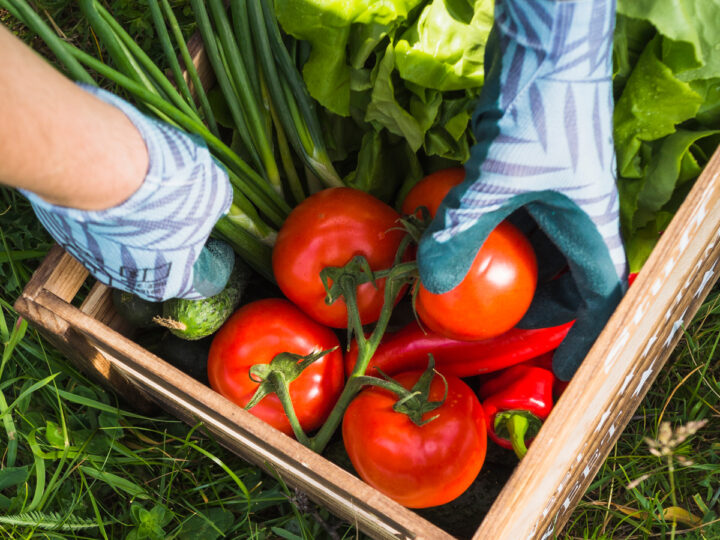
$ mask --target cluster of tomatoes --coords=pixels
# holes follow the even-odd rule
[[[289,394],[300,425],[307,433],[319,429],[333,408],[347,380],[336,330],[348,326],[348,309],[342,297],[329,305],[320,272],[327,267],[341,267],[358,255],[364,256],[373,272],[392,267],[405,232],[400,225],[401,214],[369,194],[349,188],[331,188],[312,195],[294,209],[279,232],[273,255],[273,271],[285,298],[263,299],[243,306],[224,324],[213,340],[208,363],[209,382],[215,390],[243,407],[249,402],[259,385],[248,372],[253,365],[269,363],[277,354],[288,352],[304,356],[321,351],[331,351],[308,366],[289,386]],[[420,508],[442,504],[460,495],[475,479],[484,460],[487,439],[484,412],[473,390],[461,379],[449,375],[432,379],[427,400],[442,401],[442,405],[425,416],[432,420],[419,425],[392,408],[399,398],[386,389],[371,385],[359,392],[344,412],[342,432],[346,450],[358,474],[371,485],[408,507]],[[464,280],[455,289],[443,294],[430,294],[419,281],[408,289],[416,288],[416,312],[429,329],[455,339],[478,340],[498,335],[513,327],[527,310],[535,290],[537,270],[534,252],[525,237],[514,227],[504,222],[488,237]],[[408,195],[401,210],[408,216],[424,205],[433,216],[448,191],[463,180],[463,169],[450,169],[426,177]],[[363,326],[376,322],[384,306],[384,280],[357,286],[357,311]],[[291,436],[293,431],[278,396],[270,393],[250,409],[252,413]],[[408,372],[393,376],[401,385],[411,389],[423,372]]]

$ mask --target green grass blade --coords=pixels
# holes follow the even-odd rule
[[[105,483],[115,490],[124,491],[132,497],[145,500],[150,499],[150,497],[145,489],[131,481],[114,474],[87,466],[81,465],[79,468],[85,475]]]
[[[7,438],[7,445],[5,450],[4,463],[5,467],[13,467],[17,458],[18,442],[17,438],[18,434],[12,415],[8,414],[5,414],[8,409],[7,401],[4,394],[0,389],[0,412],[3,416],[3,426],[5,430]]]
[[[0,419],[2,419],[6,416],[27,396],[31,394],[41,388],[47,385],[57,377],[60,373],[55,373],[44,378],[38,381],[32,385],[20,394],[4,411],[0,412]]]

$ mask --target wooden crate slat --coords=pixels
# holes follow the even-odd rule
[[[717,278],[716,266],[720,252],[717,229],[720,222],[720,150],[716,152],[642,270],[569,385],[524,458],[512,475],[474,537],[478,540],[487,538],[517,540],[528,538],[546,538],[564,525],[574,504],[582,495],[611,449],[680,336],[682,324],[688,323]]]
[[[67,253],[59,245],[54,245],[49,251],[41,266],[33,275],[23,290],[23,296],[33,298],[42,290],[50,290],[59,297],[69,301],[73,299],[86,279],[89,273],[79,262]]]

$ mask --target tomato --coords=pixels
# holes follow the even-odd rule
[[[517,324],[530,306],[537,284],[537,263],[533,248],[527,239],[516,227],[506,221],[499,224],[489,235],[476,256],[467,275],[454,289],[442,294],[432,294],[419,282],[416,303],[416,309],[421,321],[434,331],[452,339],[463,340],[475,340],[488,339],[506,332]]]
[[[487,443],[486,428],[482,406],[473,391],[459,378],[447,375],[448,393],[445,402],[438,408],[423,415],[423,421],[437,414],[436,418],[422,426],[414,424],[407,415],[393,411],[393,406],[398,398],[393,392],[375,387],[369,387],[360,392],[347,409],[343,417],[342,431],[345,448],[355,469],[363,480],[389,497],[410,508],[422,508],[444,504],[458,497],[472,484],[482,467],[485,457]],[[443,397],[445,388],[441,377],[436,375],[431,383],[429,401],[440,401]],[[422,371],[411,371],[396,375],[395,379],[406,388],[411,388],[421,375]]]
[[[337,337],[331,330],[318,324],[285,299],[265,299],[249,303],[239,309],[231,316],[214,336],[209,353],[208,364],[208,375],[211,387],[220,394],[243,407],[249,402],[258,386],[249,376],[249,369],[255,364],[267,364],[278,354],[284,352],[296,353],[304,356],[314,352],[331,349],[339,345]],[[289,386],[290,395],[301,426],[306,432],[319,428],[327,417],[344,385],[344,370],[341,350],[337,349],[327,354],[310,365]],[[271,393],[248,411],[287,434],[292,434],[292,430],[278,397]]]
[[[409,191],[404,200],[401,209],[402,213],[407,215],[415,213],[420,206],[424,206],[428,209],[431,219],[436,215],[438,207],[451,188],[461,183],[465,177],[465,170],[461,167],[455,167],[438,171],[428,175],[421,180]]]
[[[400,215],[388,205],[364,192],[350,188],[331,188],[314,194],[295,207],[279,231],[273,253],[273,271],[279,287],[288,298],[314,319],[328,326],[342,328],[347,327],[347,308],[342,298],[329,305],[325,302],[326,293],[319,274],[326,267],[344,266],[356,255],[364,255],[374,271],[391,267],[404,232],[398,229]],[[385,297],[383,283],[379,279],[377,289],[373,283],[365,283],[359,286],[357,292],[359,313],[363,325],[378,320]]]

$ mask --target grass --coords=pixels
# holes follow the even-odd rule
[[[52,243],[24,198],[10,189],[0,189],[0,325],[0,538],[206,538],[342,538],[362,535],[281,482],[250,465],[186,425],[169,416],[145,417],[81,374],[13,311],[12,304]],[[717,348],[720,343],[720,285],[713,290],[615,446],[561,534],[560,538],[720,538],[720,378]],[[73,2],[49,0],[34,3],[54,19],[76,43],[96,53],[93,36],[80,21]],[[149,36],[148,15],[133,2],[119,1],[106,3],[156,59],[162,54]],[[9,23],[10,18],[0,10],[0,22]],[[185,1],[173,2],[181,15]],[[185,21],[184,32],[192,32],[192,23]]]

